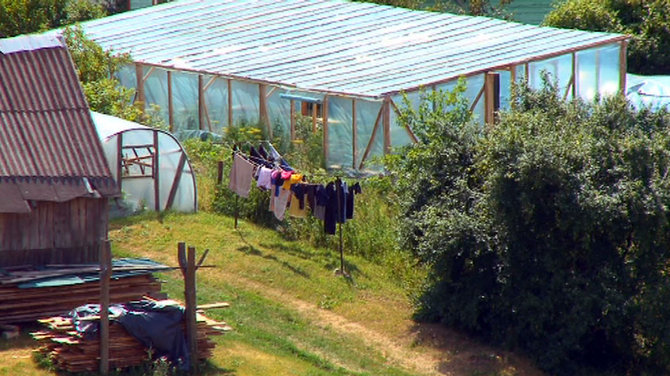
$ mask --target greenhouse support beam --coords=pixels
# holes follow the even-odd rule
[[[122,191],[122,165],[123,155],[122,151],[123,147],[123,132],[119,132],[117,136],[117,144],[116,173],[117,185],[120,191]]]
[[[186,156],[184,152],[181,152],[180,160],[179,160],[175,176],[169,193],[168,198],[166,205],[165,210],[169,210],[171,209],[175,199],[177,190],[180,184],[183,171],[186,161]]]
[[[326,164],[328,163],[329,147],[329,134],[328,114],[329,96],[325,95],[323,99],[322,112],[323,141],[324,160]],[[313,105],[313,109],[317,107],[317,105]]]
[[[353,154],[352,163],[352,168],[356,170],[357,152],[357,115],[356,100],[352,98],[352,156]]]
[[[627,62],[627,52],[628,40],[623,40],[620,45],[619,56],[619,65],[620,63],[619,72],[619,91],[621,95],[625,97],[626,80]]]
[[[154,184],[154,197],[155,203],[154,207],[156,212],[160,212],[160,194],[159,157],[158,131],[154,130],[153,133],[154,158],[153,174]]]
[[[198,112],[199,130],[205,130],[205,112],[204,93],[204,89],[203,76],[198,74]]]
[[[174,106],[173,102],[172,79],[172,71],[167,70],[167,81],[168,99],[167,97],[168,103],[168,120],[169,128],[170,132],[174,132]]]
[[[291,141],[295,140],[295,128],[296,124],[295,113],[295,102],[292,98],[290,101],[290,137]]]
[[[499,73],[493,72],[488,72],[485,76],[485,123],[491,125],[495,123],[496,117],[496,113],[498,112],[500,105],[500,78]]]
[[[371,150],[373,144],[376,137],[382,116],[382,114],[384,109],[384,108],[383,104],[378,113],[370,139],[365,150],[358,169],[362,169],[367,158]]]
[[[600,50],[596,50],[596,87],[595,91],[596,93],[600,93]]]
[[[411,129],[407,124],[403,124],[404,127],[406,131],[414,143],[418,143],[418,140],[416,136]],[[393,109],[398,117],[400,116],[400,111],[399,109],[392,99],[391,98],[390,103]]]
[[[384,100],[382,107],[383,113],[382,117],[383,133],[383,154],[388,154],[391,150],[391,145],[390,122],[390,106],[389,102],[391,98],[387,96]]]
[[[263,84],[259,84],[259,118],[262,123],[266,126],[269,139],[273,139],[273,132],[270,120],[268,114],[266,90],[268,88]]]
[[[136,101],[141,102],[142,102],[143,106],[142,105],[142,110],[144,110],[145,96],[144,85],[143,68],[141,64],[136,62],[135,66],[136,72],[136,84],[137,90]]]
[[[512,65],[509,67],[510,75],[510,86],[514,83],[516,82],[516,65]],[[511,86],[510,88],[510,93],[511,91]]]
[[[228,103],[228,125],[229,127],[233,125],[233,119],[232,106],[233,102],[232,97],[232,81],[231,79],[227,79],[227,89],[228,99],[227,97]]]
[[[484,84],[473,101],[470,107],[470,112],[473,112],[475,108],[479,102],[484,93],[486,87],[486,83],[484,83]]]

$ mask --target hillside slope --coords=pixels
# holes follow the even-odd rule
[[[192,215],[170,214],[160,219],[150,215],[114,221],[110,233],[114,256],[148,257],[170,265],[176,265],[177,242],[182,241],[196,247],[199,255],[206,249],[210,250],[205,264],[216,266],[198,270],[198,304],[228,301],[231,308],[207,311],[209,317],[228,322],[235,330],[216,338],[217,348],[206,374],[250,376],[273,375],[534,375],[541,374],[520,357],[479,344],[458,333],[433,325],[419,325],[411,320],[411,304],[394,273],[375,263],[349,255],[345,256],[347,269],[351,274],[350,280],[332,273],[339,265],[339,254],[333,250],[314,248],[299,242],[286,241],[276,232],[241,221],[238,230],[233,230],[233,218],[207,213]],[[0,344],[0,374],[47,374],[30,360],[30,342],[20,341],[20,348],[12,347],[10,343]],[[160,275],[171,298],[182,299],[183,284],[180,273],[176,271]]]

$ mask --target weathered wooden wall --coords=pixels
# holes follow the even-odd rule
[[[108,208],[107,199],[78,198],[67,202],[61,203],[37,201],[33,204],[31,213],[25,214],[0,214],[0,266],[23,265],[38,265],[50,263],[72,263],[97,262],[99,249],[102,240],[106,239],[108,227]]]

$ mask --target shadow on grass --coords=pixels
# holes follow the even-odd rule
[[[30,348],[35,348],[39,347],[39,343],[30,337],[30,333],[43,329],[43,327],[36,323],[31,323],[29,324],[23,324],[19,325],[20,329],[20,333],[19,336],[11,339],[0,338],[0,353],[4,351],[10,350],[14,350]]]
[[[246,240],[242,234],[238,232],[242,241],[247,245],[240,247],[238,247],[237,250],[244,253],[248,255],[258,256],[268,260],[275,261],[283,267],[289,270],[295,274],[305,278],[310,278],[310,275],[299,267],[296,267],[285,261],[279,259],[273,255],[265,254],[260,250],[252,245]]]
[[[281,251],[288,254],[305,260],[314,261],[321,263],[325,263],[324,268],[328,270],[334,270],[340,268],[339,252],[328,250],[326,254],[309,253],[297,245],[288,245],[276,242],[269,244],[263,243],[259,244],[263,247],[274,249]],[[354,263],[347,261],[345,253],[345,258],[344,262],[345,270],[351,277],[354,273],[360,276],[367,277]],[[336,255],[336,259],[331,258]]]

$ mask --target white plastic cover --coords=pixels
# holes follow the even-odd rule
[[[158,179],[154,179],[152,172],[145,170],[145,176],[138,177],[141,173],[137,165],[131,166],[128,174],[122,173],[121,181],[122,199],[131,212],[142,210],[155,210],[156,205],[155,194],[155,184],[158,184],[158,197],[160,211],[168,209],[185,212],[197,212],[197,190],[194,173],[185,152],[180,144],[170,133],[111,116],[98,113],[91,111],[92,117],[103,145],[103,149],[113,176],[118,182],[118,144],[121,139],[122,152],[125,157],[142,156],[148,156],[155,153],[154,142],[154,135],[157,135],[158,165]],[[178,168],[181,158],[186,158],[179,178],[177,182]],[[171,207],[167,207],[168,200],[174,185],[174,197]]]

